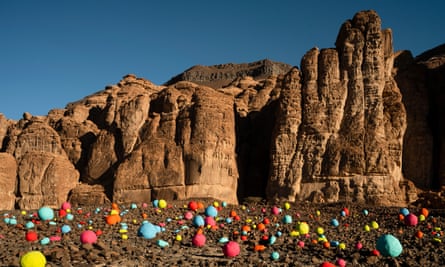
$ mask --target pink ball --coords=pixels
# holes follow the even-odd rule
[[[297,246],[300,246],[298,247],[303,248],[305,246],[305,242],[300,240],[300,241],[297,242]]]
[[[96,242],[97,241],[97,237],[96,233],[90,230],[85,230],[87,231],[82,232],[80,236],[80,239],[81,243],[86,244],[92,244]]]
[[[187,220],[191,220],[193,217],[194,216],[192,212],[188,211],[184,213],[184,218]]]
[[[407,226],[416,226],[418,222],[418,217],[415,215],[411,213],[409,213],[409,214],[405,216],[404,221]]]
[[[274,215],[278,215],[280,213],[280,209],[278,207],[274,206],[271,211],[272,211],[273,216]]]
[[[234,241],[229,241],[229,242],[225,244],[223,248],[223,252],[225,256],[230,258],[238,256],[240,252],[240,247],[238,243]]]
[[[337,258],[336,264],[340,267],[345,267],[346,265],[346,261],[343,259],[339,258],[338,260]]]
[[[214,226],[216,225],[216,222],[214,218],[209,216],[207,216],[204,221],[205,221],[206,226],[207,225]]]
[[[202,247],[204,246],[206,242],[206,238],[204,234],[196,234],[192,239],[192,244],[197,247]]]
[[[361,242],[357,242],[355,245],[355,248],[359,250],[363,248],[363,244]]]
[[[71,208],[71,204],[69,202],[65,202],[61,205],[61,209],[64,210],[72,209]]]

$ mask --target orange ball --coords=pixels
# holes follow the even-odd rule
[[[266,227],[265,224],[261,223],[260,222],[257,226],[257,229],[260,231],[264,231]]]
[[[420,212],[420,214],[424,215],[425,218],[428,217],[429,213],[428,209],[424,208],[422,208]]]
[[[108,215],[106,218],[106,223],[109,225],[114,225],[121,222],[121,218],[118,214],[114,214],[112,215]]]

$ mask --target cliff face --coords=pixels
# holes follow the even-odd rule
[[[266,197],[270,200],[306,200],[318,202],[351,201],[368,201],[385,205],[412,202],[417,198],[418,189],[438,189],[445,184],[445,137],[443,125],[445,76],[443,47],[436,48],[414,59],[408,52],[393,53],[391,30],[381,30],[380,18],[374,11],[363,11],[341,25],[335,48],[308,50],[301,62],[301,69],[284,64],[265,60],[248,64],[228,64],[206,67],[194,67],[161,86],[128,74],[117,84],[68,105],[62,110],[52,110],[44,118],[25,113],[21,121],[11,121],[0,115],[0,157],[3,163],[0,167],[0,209],[23,208],[37,208],[43,205],[57,206],[67,199],[76,204],[95,204],[112,201],[121,202],[147,202],[153,199],[217,198],[233,204],[245,196]]]

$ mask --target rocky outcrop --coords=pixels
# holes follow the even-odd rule
[[[290,70],[292,66],[284,63],[276,62],[266,59],[250,63],[235,64],[231,63],[209,66],[204,66],[200,65],[194,66],[182,73],[174,77],[167,82],[166,85],[171,85],[180,81],[189,81],[201,85],[208,86],[214,88],[220,88],[228,85],[238,78],[242,78],[246,76],[250,76],[256,80],[266,79],[270,76],[284,74]]]
[[[11,154],[7,153],[0,153],[0,162],[2,163],[0,166],[0,210],[9,210],[14,209],[15,205],[17,180],[16,181],[17,173],[17,164],[15,158]]]
[[[278,200],[328,202],[344,201],[365,202],[387,205],[405,204],[415,200],[419,189],[438,190],[445,185],[445,145],[444,122],[445,55],[443,45],[414,58],[409,52],[393,52],[391,30],[381,30],[380,17],[373,11],[362,11],[342,25],[334,48],[308,50],[302,59],[300,68],[265,60],[247,64],[227,64],[212,66],[195,66],[160,87],[134,75],[127,75],[119,82],[60,109],[51,110],[47,116],[36,117],[26,112],[20,121],[10,121],[0,114],[0,209],[22,208],[35,209],[42,205],[58,206],[67,199],[77,205],[94,205],[115,202],[148,202],[154,199],[214,198],[234,203],[247,196],[266,197],[272,201]]]
[[[368,201],[384,204],[411,201],[411,192],[405,188],[402,172],[402,145],[406,124],[406,115],[399,90],[391,74],[393,56],[390,31],[386,30],[382,31],[380,19],[374,11],[359,12],[351,21],[344,22],[336,42],[336,49],[312,49],[303,57],[301,65],[301,74],[297,69],[288,74],[288,87],[283,88],[279,100],[280,106],[273,138],[271,174],[268,185],[268,198],[276,199],[304,200],[333,202],[341,200]]]
[[[406,107],[408,127],[404,136],[403,151],[403,171],[406,177],[413,181],[417,187],[425,190],[432,189],[437,190],[445,185],[445,171],[444,167],[445,149],[444,150],[445,140],[444,124],[445,118],[445,96],[444,92],[445,84],[445,45],[441,45],[422,54],[415,58],[412,55],[409,51],[401,51],[396,54],[394,68],[394,76],[403,95],[403,101]]]

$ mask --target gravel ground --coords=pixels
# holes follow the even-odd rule
[[[110,225],[106,223],[105,217],[110,214],[112,207],[71,207],[72,221],[58,215],[59,210],[55,210],[55,217],[51,222],[38,220],[37,211],[2,211],[0,227],[0,266],[20,266],[20,259],[27,252],[34,250],[42,252],[46,256],[47,266],[319,266],[324,262],[336,263],[338,259],[346,260],[346,266],[445,266],[444,236],[443,234],[445,210],[439,209],[429,210],[429,215],[415,226],[408,226],[400,217],[401,207],[390,207],[360,206],[350,203],[322,204],[298,203],[290,203],[290,208],[286,208],[284,203],[275,206],[281,208],[280,213],[275,215],[272,211],[273,205],[262,202],[247,202],[242,205],[222,207],[224,203],[219,203],[217,227],[205,227],[201,229],[193,225],[193,220],[184,219],[184,214],[189,211],[194,215],[205,216],[203,208],[193,211],[187,209],[188,202],[176,202],[168,203],[167,208],[155,208],[151,203],[146,206],[140,203],[120,205],[121,223],[127,223],[127,233],[122,233],[122,224]],[[382,234],[391,234],[399,239],[404,251],[396,259],[375,254],[376,241]],[[156,225],[161,225],[164,229],[152,239],[146,239],[138,235],[138,230],[144,220]],[[219,242],[222,237],[238,242],[240,246],[240,254],[233,258],[225,257],[222,249],[223,243]],[[88,228],[99,234],[96,244],[81,244],[80,234]],[[200,230],[206,237],[206,244],[202,247],[197,247],[192,244],[192,238]],[[296,235],[298,222],[306,222],[310,227],[309,235]],[[32,230],[38,234],[37,241],[27,241],[24,236]],[[412,214],[420,215],[420,207],[407,207]],[[204,208],[213,205],[213,201],[200,200]],[[64,225],[71,226],[71,231],[64,234],[61,230]],[[315,231],[318,227],[323,228],[325,240]],[[168,246],[163,248],[158,245],[159,239],[168,242]],[[283,223],[285,215],[291,215],[292,223]],[[249,225],[251,230],[243,233],[242,229],[243,225]],[[45,237],[53,239],[47,244],[41,244]],[[271,259],[272,252],[278,252],[278,259]],[[339,224],[336,228],[331,223],[335,217]],[[262,223],[267,227],[261,232],[258,223]],[[423,238],[415,237],[419,230],[423,233]],[[34,227],[27,228],[30,221],[34,221]],[[356,247],[357,243],[363,244],[361,250]],[[239,216],[239,220],[233,216],[234,211]],[[347,208],[349,215],[344,214]]]

